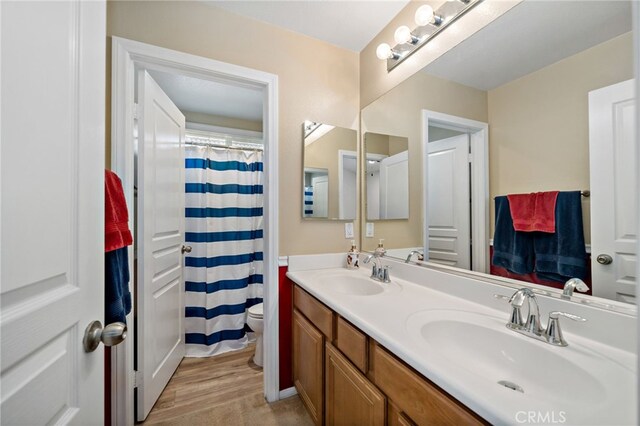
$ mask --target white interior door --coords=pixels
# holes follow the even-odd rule
[[[88,324],[95,320],[104,321],[104,156],[106,11],[104,2],[61,2],[0,2],[1,28],[1,133],[2,145],[1,168],[0,332],[2,337],[0,384],[2,424],[99,424],[103,422],[103,383],[104,368],[103,345],[88,354],[83,348],[83,335]]]
[[[409,187],[408,164],[408,151],[404,151],[397,154],[382,159],[380,163],[380,219],[407,219],[409,215]]]
[[[427,209],[426,222],[428,233],[427,246],[424,251],[428,254],[428,260],[466,269],[471,269],[470,248],[470,189],[469,166],[469,135],[464,134],[457,136],[428,143]]]
[[[184,356],[185,351],[184,332],[184,293],[182,245],[184,240],[184,156],[183,147],[185,119],[182,114],[146,71],[140,71],[138,77],[139,141],[138,154],[138,235],[137,338],[138,377],[142,379],[137,388],[137,420],[144,420]]]
[[[328,218],[328,176],[326,175],[312,177],[313,197],[313,217]]]
[[[589,121],[591,208],[591,232],[593,295],[628,302],[635,303],[636,274],[637,208],[638,190],[636,176],[638,165],[636,161],[637,142],[635,136],[635,118],[634,81],[630,80],[593,91],[589,93]],[[602,264],[598,262],[599,255],[608,256],[612,259],[610,265],[601,257]]]

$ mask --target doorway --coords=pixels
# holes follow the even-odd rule
[[[428,184],[423,185],[423,236],[425,260],[430,260],[435,263],[485,273],[489,271],[489,233],[488,124],[464,118],[427,110],[423,110],[423,173],[422,180]],[[432,199],[448,200],[448,203],[429,203]]]
[[[269,402],[279,400],[278,366],[277,265],[277,219],[278,189],[277,178],[277,76],[270,74],[209,59],[120,38],[112,37],[112,168],[121,177],[128,205],[134,205],[135,163],[134,115],[136,111],[135,100],[136,79],[139,72],[161,73],[223,84],[238,88],[249,88],[260,93],[262,97],[262,114],[264,149],[264,231],[263,240],[264,282],[263,286],[264,314],[264,395]],[[138,330],[133,330],[127,344],[118,348],[112,355],[112,411],[114,421],[119,424],[130,424],[134,418],[133,405],[135,384],[141,382],[142,374],[134,371],[134,348],[132,336]],[[130,268],[134,271],[132,258]],[[135,215],[130,216],[132,223]]]

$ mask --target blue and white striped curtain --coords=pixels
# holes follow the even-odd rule
[[[305,217],[309,217],[313,216],[313,186],[306,186],[308,187],[304,187],[304,215]]]
[[[243,151],[201,146],[186,146],[186,214],[185,241],[193,248],[191,253],[185,257],[186,315],[185,326],[186,356],[203,357],[245,348],[248,342],[245,325],[248,308],[263,301],[263,153],[259,151]]]

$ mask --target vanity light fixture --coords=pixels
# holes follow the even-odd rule
[[[426,4],[421,6],[416,10],[414,18],[417,26],[413,31],[407,26],[401,26],[395,31],[394,36],[396,46],[392,48],[388,43],[381,43],[376,50],[376,54],[379,59],[387,61],[387,71],[389,72],[421,47],[427,43],[448,26],[484,0],[451,0],[446,2],[435,11],[430,5]]]

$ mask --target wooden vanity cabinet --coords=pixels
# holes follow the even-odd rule
[[[326,348],[325,383],[326,425],[358,425],[381,426],[385,425],[385,408],[386,398],[376,387],[367,380],[365,376],[332,345],[327,343]]]
[[[293,322],[293,372],[294,384],[316,425],[372,425],[407,426],[440,424],[469,425],[487,424],[484,420],[430,381],[415,371],[368,336],[296,285],[293,294],[294,301]]]

